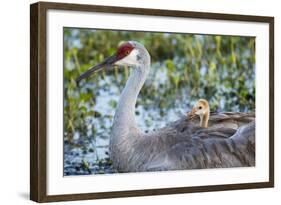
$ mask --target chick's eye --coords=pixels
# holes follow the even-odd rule
[[[125,54],[126,56],[129,55],[130,52],[128,51],[129,50],[125,51]]]
[[[199,106],[199,109],[202,109],[202,106]]]

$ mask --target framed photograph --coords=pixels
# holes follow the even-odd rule
[[[210,13],[87,5],[39,2],[31,5],[30,20],[30,85],[30,118],[31,122],[30,147],[30,198],[36,202],[43,202],[169,194],[259,188],[274,187],[274,17]]]

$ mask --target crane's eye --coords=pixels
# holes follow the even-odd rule
[[[126,56],[129,55],[130,52],[128,51],[129,50],[125,51],[125,54]]]
[[[202,106],[199,106],[199,109],[202,109]]]

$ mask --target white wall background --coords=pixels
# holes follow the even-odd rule
[[[0,12],[1,17],[0,48],[0,91],[1,95],[0,104],[0,118],[1,138],[0,157],[1,161],[0,172],[0,204],[33,204],[28,200],[29,196],[29,4],[36,1],[17,0],[1,1]],[[278,106],[281,102],[281,93],[279,89],[281,85],[280,75],[281,57],[281,46],[280,42],[281,30],[281,18],[280,5],[278,5],[278,0],[206,0],[148,0],[82,0],[78,3],[153,8],[213,12],[275,16],[275,106],[275,143],[276,185],[274,189],[245,190],[189,194],[116,199],[111,199],[92,201],[67,202],[59,204],[90,204],[94,203],[98,205],[119,204],[165,204],[225,204],[229,205],[236,204],[277,204],[280,199],[281,191],[280,185],[281,185],[280,173],[281,164],[279,158],[281,152],[279,147],[281,141],[279,138],[281,131],[278,127],[281,121],[281,110]],[[78,0],[59,0],[62,2],[78,2]]]

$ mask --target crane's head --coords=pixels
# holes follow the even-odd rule
[[[147,61],[150,62],[150,57],[147,51],[143,45],[137,42],[133,41],[129,41],[120,45],[117,50],[115,54],[107,58],[102,62],[99,64],[92,67],[81,75],[76,79],[77,85],[83,79],[88,77],[93,73],[101,70],[105,68],[108,68],[114,65],[125,66],[138,66],[136,65],[147,63]]]

